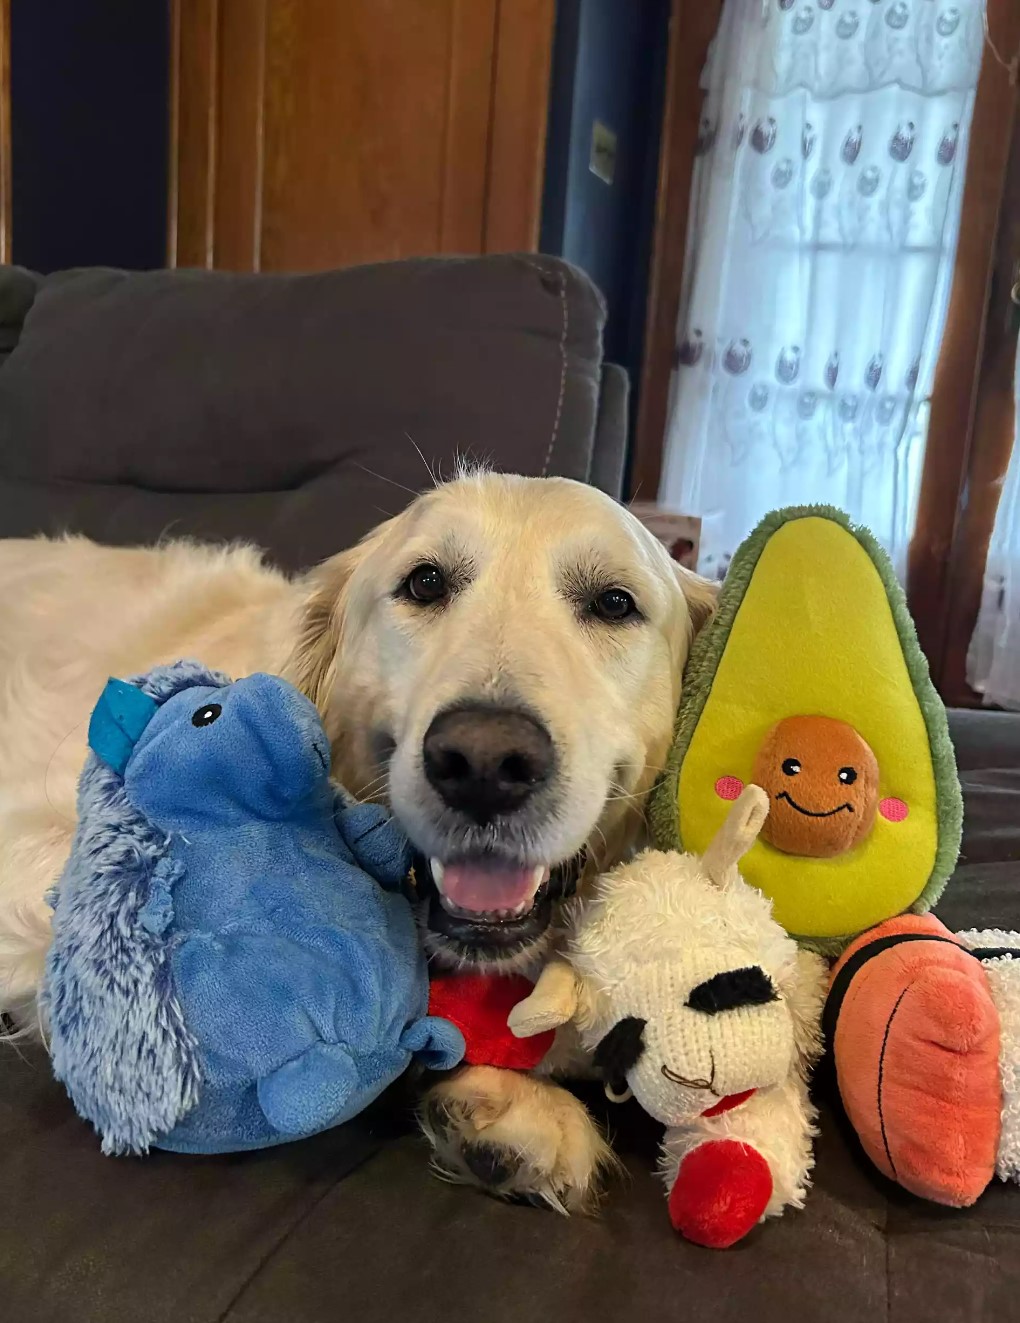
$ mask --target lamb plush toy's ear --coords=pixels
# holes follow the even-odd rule
[[[768,814],[769,803],[767,794],[757,786],[748,784],[733,805],[722,826],[704,853],[703,864],[710,879],[718,886],[724,886],[733,879],[739,861],[755,842]]]
[[[547,964],[530,995],[514,1007],[508,1018],[508,1026],[516,1038],[527,1038],[557,1028],[573,1019],[579,1008],[581,997],[581,988],[578,977],[570,964],[562,960],[555,960]]]

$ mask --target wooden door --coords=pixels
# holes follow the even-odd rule
[[[656,500],[664,457],[670,384],[674,363],[692,182],[704,92],[701,83],[702,72],[722,14],[723,0],[672,0],[669,28],[669,46],[661,138],[657,198],[646,314],[644,349],[632,463],[628,487],[630,499]]]
[[[1011,125],[1006,123],[1000,136],[1007,152],[1007,168],[999,215],[977,371],[973,379],[973,397],[968,440],[959,484],[960,492],[948,549],[940,651],[932,661],[940,691],[948,703],[967,706],[981,702],[967,682],[967,655],[980,608],[988,553],[1000,498],[1016,435],[1014,380],[1020,310],[1020,164],[1020,102],[1016,102]]]
[[[987,550],[1013,437],[1013,371],[1016,331],[1010,294],[1020,247],[1020,90],[1000,57],[1020,50],[1020,7],[1015,0],[987,0],[988,26],[996,51],[987,45],[974,110],[953,287],[933,390],[917,519],[909,555],[908,594],[918,633],[940,693],[948,703],[966,705],[978,701],[966,683],[966,656],[978,611]]]
[[[554,0],[174,0],[170,263],[242,270],[307,270],[422,254],[534,247],[537,241]]]

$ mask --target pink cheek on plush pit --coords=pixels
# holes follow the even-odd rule
[[[739,778],[731,776],[722,776],[715,784],[715,792],[722,800],[733,801],[738,799],[744,788],[744,783]]]
[[[909,807],[905,802],[895,797],[883,799],[879,806],[879,811],[883,818],[893,823],[903,822],[908,817]]]

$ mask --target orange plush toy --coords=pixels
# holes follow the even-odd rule
[[[842,1103],[868,1154],[883,1173],[920,1197],[956,1206],[971,1204],[994,1176],[999,1154],[1003,1092],[1000,1070],[1000,1016],[980,963],[932,915],[904,915],[877,926],[852,943],[835,967],[825,1024],[836,1057]]]
[[[1012,1112],[1018,1055],[1011,1034],[1002,1034],[1004,1007],[1012,1014],[1010,970],[1020,975],[1020,937],[1001,933],[984,942],[950,933],[929,913],[956,864],[962,825],[962,800],[943,706],[931,684],[900,586],[881,547],[837,510],[807,507],[770,514],[735,554],[715,619],[698,639],[691,656],[669,769],[653,800],[652,814],[658,846],[702,852],[745,784],[754,782],[769,794],[769,815],[760,839],[743,861],[744,877],[771,898],[777,920],[804,945],[837,958],[826,1013],[842,1101],[868,1155],[883,1172],[920,1196],[957,1207],[973,1203],[995,1173],[1012,1176]],[[1000,966],[1007,992],[997,996]]]

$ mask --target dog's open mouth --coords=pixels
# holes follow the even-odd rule
[[[508,923],[525,917],[536,905],[540,891],[550,879],[549,867],[520,868],[485,860],[445,864],[432,858],[429,863],[431,873],[442,907],[455,918],[488,923]]]
[[[522,867],[492,855],[444,863],[436,858],[417,861],[415,873],[419,896],[429,901],[428,928],[434,933],[470,948],[502,948],[523,946],[539,938],[551,921],[554,903],[574,893],[584,862],[584,852],[556,866]]]

